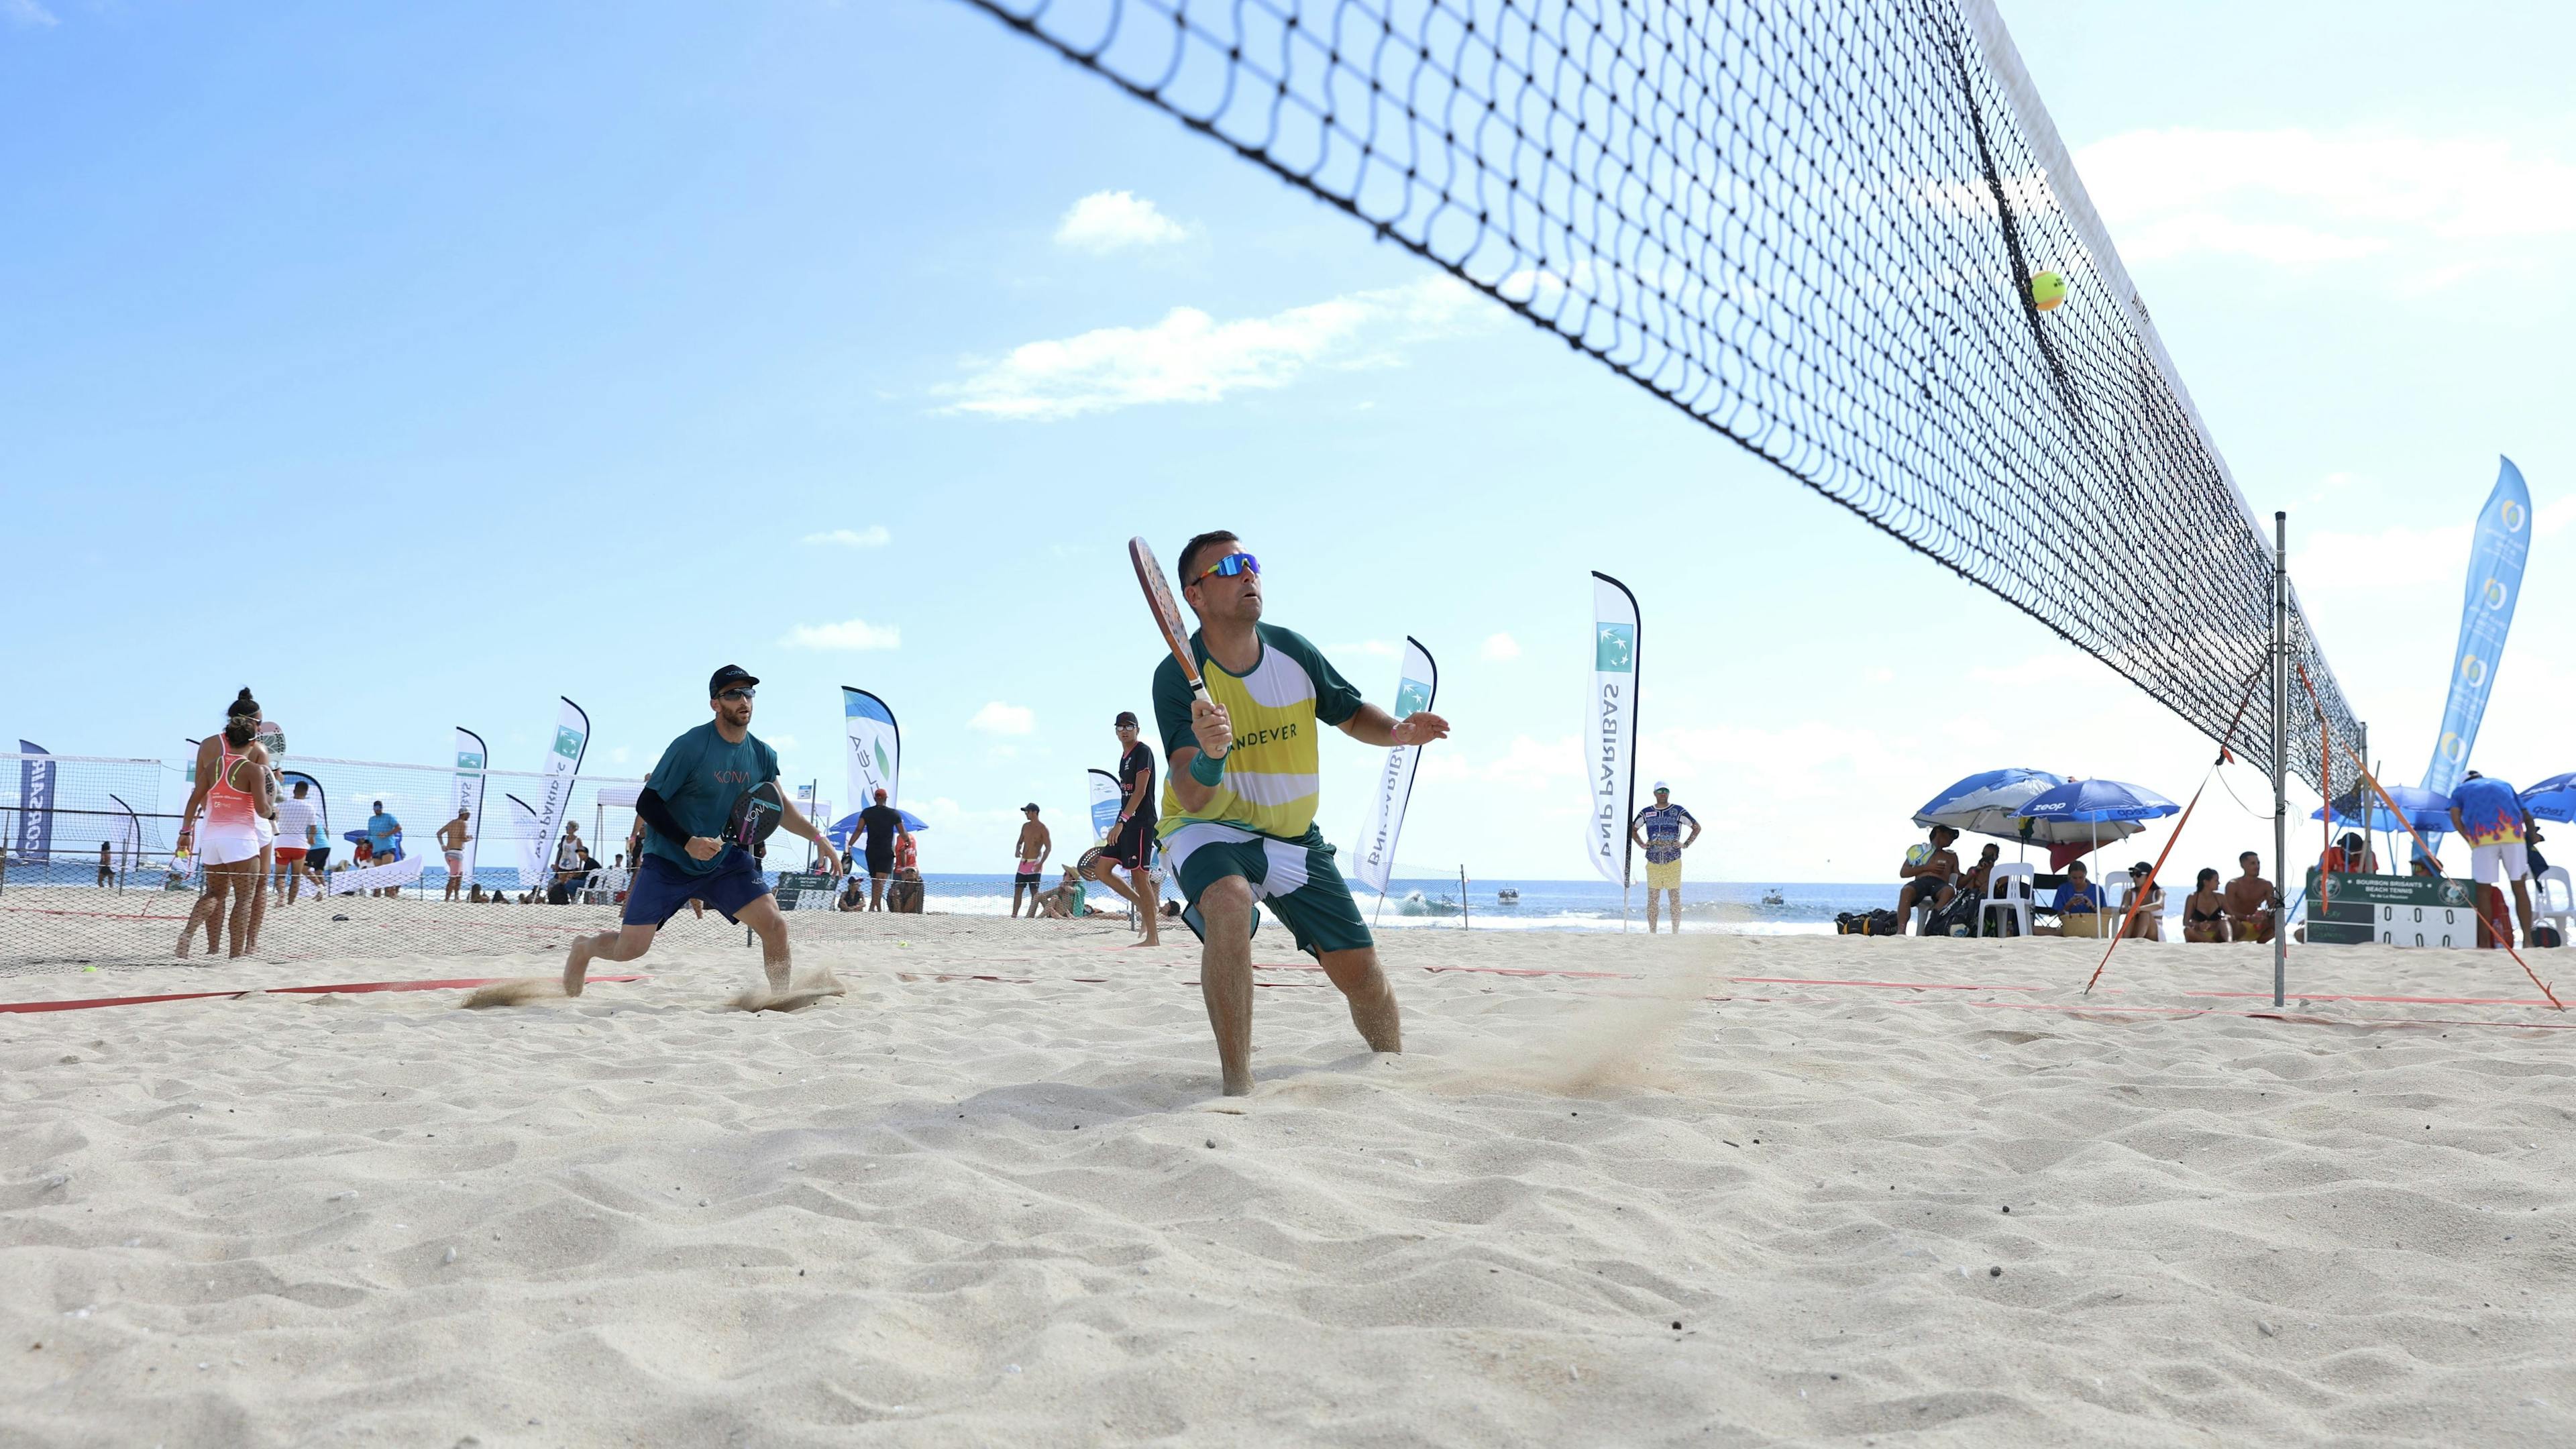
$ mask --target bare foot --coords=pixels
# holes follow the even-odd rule
[[[586,980],[586,969],[596,950],[587,937],[575,941],[569,950],[562,980],[563,991],[567,997],[578,997],[582,993]]]

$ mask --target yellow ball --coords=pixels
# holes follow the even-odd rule
[[[2052,310],[2063,302],[2067,294],[2067,285],[2063,277],[2055,270],[2043,270],[2033,276],[2030,283],[2030,295],[2035,306],[2042,311]]]

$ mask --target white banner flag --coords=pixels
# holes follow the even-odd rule
[[[1105,844],[1116,826],[1123,800],[1116,776],[1107,771],[1094,768],[1088,771],[1089,803],[1090,818],[1095,832],[1095,844]]]
[[[559,712],[551,746],[543,763],[537,807],[539,816],[538,843],[539,869],[543,867],[564,824],[575,777],[585,753],[591,726],[584,711],[568,698],[559,698]]]
[[[1586,823],[1586,849],[1598,874],[1613,884],[1629,885],[1637,723],[1639,616],[1634,595],[1617,580],[1596,571],[1592,575],[1593,658],[1583,736],[1590,784],[1590,813]]]
[[[875,802],[875,789],[886,789],[889,805],[899,805],[900,731],[890,710],[880,698],[866,691],[844,685],[843,694],[850,803],[854,811],[863,810]]]
[[[542,887],[550,882],[547,866],[547,841],[539,812],[514,795],[504,795],[505,803],[510,809],[512,832],[517,849],[517,865],[522,889]]]
[[[478,842],[491,828],[485,817],[484,805],[488,751],[479,734],[457,726],[454,731],[456,760],[455,807],[470,813],[459,878],[471,882],[475,868]]]
[[[1388,889],[1396,863],[1396,852],[1419,759],[1419,746],[1402,746],[1390,750],[1379,773],[1366,825],[1356,851],[1356,877],[1382,893]],[[1399,684],[1391,713],[1398,720],[1433,706],[1437,685],[1437,665],[1422,644],[1408,636],[1399,674]]]

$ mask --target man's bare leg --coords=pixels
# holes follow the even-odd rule
[[[888,877],[881,874],[871,874],[870,879],[870,902],[868,911],[883,911],[883,897]]]
[[[623,962],[639,958],[649,951],[659,926],[631,923],[613,931],[577,938],[568,950],[562,981],[565,995],[576,998],[582,994],[588,966],[594,961]]]
[[[1249,1065],[1253,995],[1251,952],[1251,913],[1255,906],[1249,884],[1240,877],[1226,876],[1212,883],[1197,900],[1205,936],[1202,948],[1202,991],[1219,1052],[1224,1096],[1248,1095],[1253,1085]]]
[[[752,930],[762,943],[764,972],[771,990],[782,992],[788,988],[792,972],[788,932],[774,897],[766,894],[754,900],[737,913],[736,920]]]
[[[1649,934],[1655,933],[1658,919],[1657,913],[1659,892],[1650,888],[1647,897],[1647,911]]]
[[[1383,973],[1373,946],[1354,950],[1323,953],[1318,957],[1328,978],[1345,994],[1353,1024],[1373,1051],[1401,1053],[1400,1009],[1390,983]]]
[[[1144,933],[1143,941],[1134,944],[1148,947],[1159,947],[1159,892],[1153,884],[1149,870],[1142,866],[1130,869],[1131,890],[1130,897],[1135,902]]]

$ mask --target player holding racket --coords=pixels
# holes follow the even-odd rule
[[[779,778],[776,751],[749,732],[757,679],[735,665],[717,670],[708,684],[714,719],[683,734],[666,748],[635,804],[646,828],[644,850],[630,886],[620,929],[577,939],[568,951],[562,981],[566,995],[579,996],[591,961],[629,962],[646,954],[659,928],[682,906],[696,899],[752,930],[762,940],[764,972],[773,991],[785,992],[790,980],[790,954],[786,926],[750,850],[727,839],[729,817],[745,791]],[[839,871],[839,853],[791,803],[781,800],[779,826],[816,844],[826,871]]]
[[[1261,621],[1263,603],[1259,562],[1221,529],[1192,538],[1178,557],[1182,593],[1202,626],[1186,638],[1150,551],[1137,539],[1130,550],[1173,652],[1154,674],[1156,720],[1169,761],[1159,829],[1166,857],[1202,937],[1202,990],[1217,1041],[1226,1096],[1251,1091],[1252,934],[1256,901],[1265,901],[1347,998],[1353,1023],[1373,1051],[1401,1051],[1399,1004],[1376,958],[1375,943],[1314,820],[1319,797],[1318,725],[1335,726],[1359,742],[1383,748],[1424,744],[1447,736],[1447,721],[1426,711],[1399,720],[1363,699],[1306,638]]]

